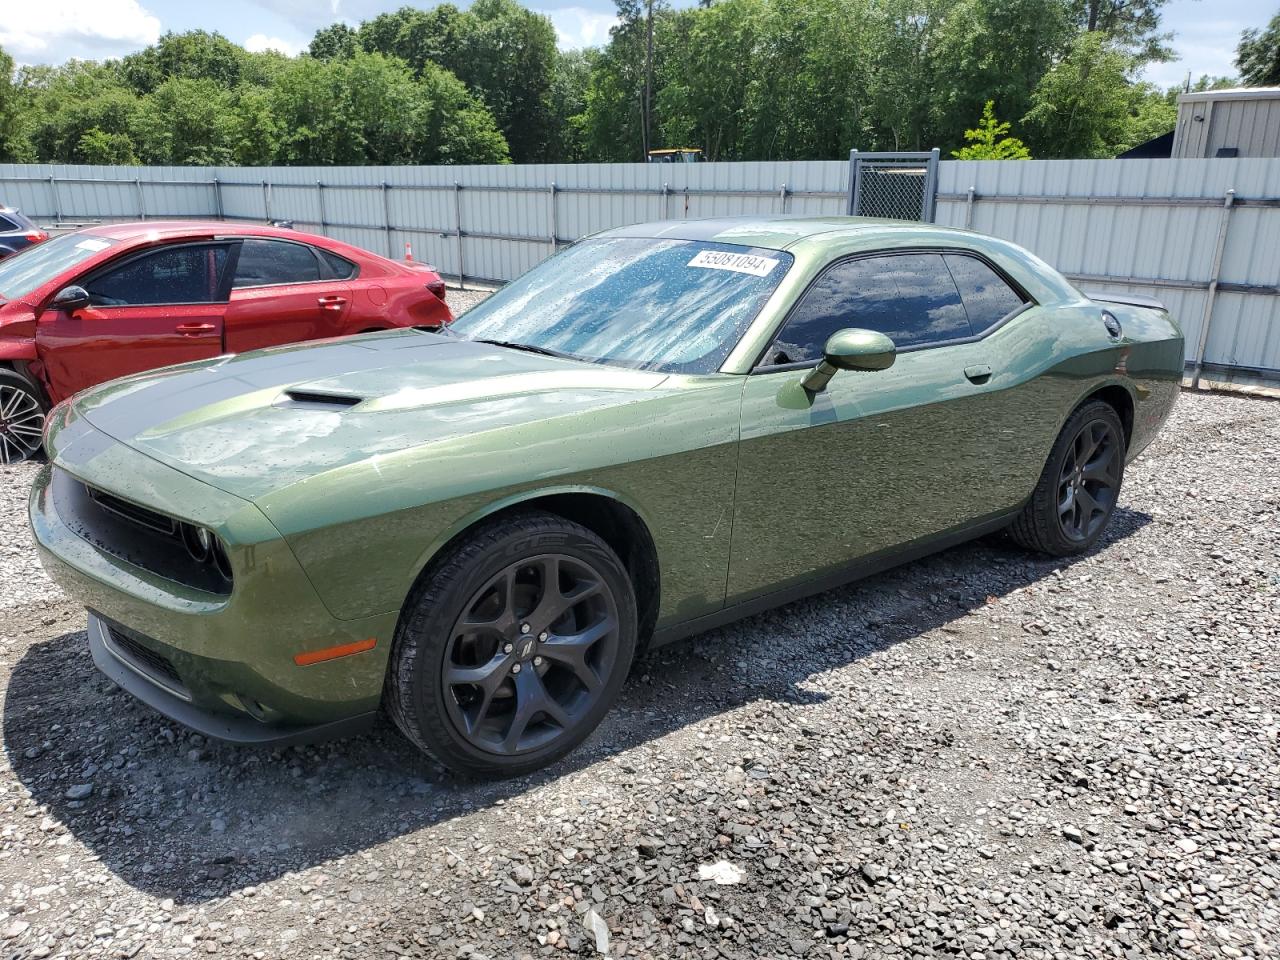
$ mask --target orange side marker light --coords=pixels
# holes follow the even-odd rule
[[[373,649],[376,645],[375,637],[313,651],[296,654],[293,659],[298,666],[306,666],[355,654]]]

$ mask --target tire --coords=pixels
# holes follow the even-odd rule
[[[44,420],[48,410],[42,392],[36,384],[24,375],[8,368],[0,368],[0,466],[31,460],[41,454]]]
[[[1124,429],[1116,410],[1104,401],[1089,401],[1077,409],[1068,419],[1056,441],[1032,496],[1008,531],[1020,546],[1054,556],[1069,556],[1090,550],[1105,531],[1115,508],[1122,484],[1126,450]]]
[[[565,756],[594,731],[616,700],[632,663],[638,638],[634,589],[621,561],[601,538],[585,527],[549,513],[528,511],[487,523],[429,567],[407,599],[393,642],[384,699],[388,714],[408,740],[457,773],[473,777],[512,777],[546,766]]]

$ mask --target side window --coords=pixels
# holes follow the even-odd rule
[[[18,223],[1,214],[0,215],[0,232],[9,232],[21,229]]]
[[[310,246],[292,242],[253,238],[242,241],[233,287],[237,288],[268,285],[313,282],[320,281],[319,263]]]
[[[1025,303],[1024,298],[1017,292],[987,264],[973,257],[947,254],[944,258],[959,291],[961,299],[966,309],[970,325],[975,333],[980,333],[988,329]]]
[[[346,280],[354,277],[357,269],[356,264],[337,254],[320,248],[315,249],[327,269],[328,279]]]
[[[221,278],[228,254],[227,245],[184,245],[165,248],[130,260],[122,265],[104,271],[84,282],[91,304],[99,306],[184,304],[217,302]]]
[[[839,329],[852,327],[874,330],[886,334],[901,348],[971,336],[971,331],[961,299],[940,254],[905,254],[863,258],[831,266],[812,286],[792,314],[765,359],[769,364],[819,360],[827,338]]]

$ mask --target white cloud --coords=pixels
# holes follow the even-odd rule
[[[244,43],[244,47],[251,52],[262,52],[270,50],[278,51],[289,56],[295,56],[304,50],[308,45],[304,43],[293,42],[259,33],[255,33],[247,38]]]
[[[1191,28],[1177,29],[1173,45],[1177,59],[1168,63],[1149,64],[1142,73],[1142,78],[1163,88],[1182,84],[1190,70],[1192,83],[1203,75],[1222,76],[1234,76],[1237,72],[1234,61],[1241,32],[1252,24],[1242,17],[1237,19],[1202,19]]]
[[[161,21],[134,0],[44,0],[37,2],[22,0],[6,0],[3,18],[0,22],[0,44],[21,63],[45,62],[60,63],[71,57],[100,58],[123,55],[155,42],[160,37]]]
[[[620,21],[615,14],[597,12],[581,7],[566,7],[552,10],[536,10],[551,20],[556,31],[558,44],[561,49],[577,49],[585,47],[602,46],[608,42],[610,29]]]

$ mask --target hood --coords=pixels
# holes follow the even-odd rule
[[[667,376],[551,357],[415,331],[396,332],[265,350],[170,368],[119,380],[81,394],[75,399],[76,412],[108,436],[208,484],[250,501],[323,473],[464,434],[503,429],[635,401],[664,381]]]

